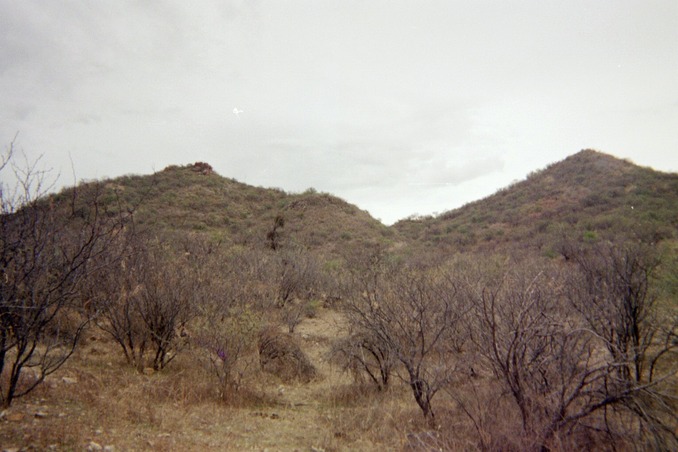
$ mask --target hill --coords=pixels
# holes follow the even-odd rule
[[[678,229],[678,174],[660,172],[592,150],[584,150],[542,170],[532,173],[524,180],[499,191],[491,196],[434,217],[412,218],[399,221],[393,227],[399,234],[424,247],[452,251],[507,248],[512,247],[537,249],[549,254],[555,242],[565,233],[574,233],[588,239],[617,235],[641,234],[651,241],[676,237]]]
[[[228,243],[252,247],[265,246],[267,234],[273,229],[277,217],[282,219],[284,226],[276,230],[282,239],[332,258],[370,243],[408,245],[410,249],[436,250],[444,253],[469,251],[526,248],[549,254],[564,233],[588,239],[641,233],[649,242],[678,237],[678,174],[660,172],[592,150],[583,150],[483,199],[433,217],[407,218],[387,227],[356,206],[330,194],[316,192],[313,188],[295,195],[276,188],[255,187],[216,174],[206,163],[170,167],[151,175],[132,175],[104,181],[81,184],[77,190],[103,189],[103,205],[113,209],[120,204],[136,208],[136,225],[155,233],[198,234]],[[72,188],[51,197],[53,203],[64,203],[71,198]]]
[[[199,162],[191,165],[170,166],[152,175],[131,175],[103,181],[82,184],[75,189],[82,191],[102,190],[101,201],[105,210],[115,210],[121,205],[128,209],[134,208],[136,226],[157,234],[197,234],[228,243],[249,246],[265,246],[267,234],[272,230],[276,217],[281,218],[283,226],[277,231],[282,240],[331,256],[337,254],[342,248],[392,240],[395,233],[359,208],[337,197],[311,189],[299,194],[289,194],[280,189],[255,187],[218,175],[205,163]],[[51,202],[58,205],[67,203],[72,197],[73,187],[51,197]]]
[[[207,450],[284,449],[327,450],[606,449],[675,450],[678,443],[676,407],[678,260],[678,175],[660,173],[593,151],[583,151],[485,199],[433,218],[403,220],[390,229],[339,198],[310,189],[300,194],[251,186],[219,176],[205,163],[169,167],[155,174],[84,183],[3,214],[0,373],[0,444],[6,450]],[[571,247],[572,255],[550,259],[560,235],[574,233],[592,246]],[[669,239],[659,247],[633,241],[607,242],[596,237],[640,235],[647,242]],[[488,248],[530,251],[506,257],[471,253]],[[126,234],[139,228],[150,234]],[[213,239],[230,246],[212,246]]]

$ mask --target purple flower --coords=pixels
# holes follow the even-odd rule
[[[225,362],[227,360],[227,356],[225,351],[221,348],[217,350],[217,355],[221,360]]]

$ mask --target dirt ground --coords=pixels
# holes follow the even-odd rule
[[[257,397],[238,406],[229,406],[212,396],[208,385],[194,382],[199,374],[187,364],[171,363],[165,371],[144,376],[130,369],[113,343],[100,336],[90,335],[81,349],[39,388],[0,414],[0,450],[208,450],[309,451],[402,449],[403,417],[408,418],[410,411],[402,408],[406,393],[399,394],[395,389],[388,397],[376,396],[362,397],[349,376],[327,362],[327,354],[332,340],[347,333],[341,314],[322,308],[316,318],[304,319],[294,333],[318,371],[319,377],[307,384],[285,384],[272,375],[261,374],[250,388]]]

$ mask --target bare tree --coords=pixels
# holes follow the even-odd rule
[[[617,399],[640,423],[640,432],[661,447],[678,444],[676,429],[678,419],[676,415],[677,397],[675,391],[678,349],[678,310],[675,303],[658,304],[658,293],[653,286],[653,277],[662,262],[656,246],[636,241],[625,241],[620,243],[602,242],[587,246],[569,246],[576,271],[571,272],[569,298],[570,304],[583,320],[585,327],[598,337],[602,347],[607,350],[609,362],[614,371],[610,373],[606,387],[607,397]]]
[[[21,168],[12,164],[13,144],[2,158],[1,172],[12,168],[18,184],[15,189],[0,188],[0,265],[2,277],[0,283],[0,401],[3,406],[9,406],[13,399],[29,392],[42,382],[46,376],[58,369],[73,353],[83,330],[94,314],[83,309],[80,291],[83,281],[101,269],[94,261],[118,234],[127,218],[115,212],[106,212],[100,202],[100,187],[95,184],[73,189],[70,208],[46,198],[45,173],[37,170],[35,164]],[[32,369],[29,377],[21,379],[25,369]]]
[[[314,256],[309,252],[297,247],[288,246],[287,248],[279,251],[272,262],[275,266],[275,271],[278,279],[276,283],[278,292],[277,297],[277,302],[279,307],[283,307],[295,298],[303,300],[307,300],[313,297],[316,291],[316,284],[318,280],[318,263]]]
[[[378,315],[380,303],[386,302],[388,284],[398,267],[382,246],[378,245],[358,251],[353,255],[349,256],[347,266],[348,274],[343,291],[346,299],[341,305],[349,320],[351,331],[349,338],[335,342],[330,357],[345,369],[351,371],[357,380],[361,380],[364,373],[380,391],[388,387],[392,373],[395,369],[397,361],[392,350],[392,345],[381,331],[381,319]]]
[[[197,282],[192,276],[190,268],[182,257],[167,255],[165,250],[159,249],[150,255],[144,270],[144,287],[141,293],[139,303],[139,310],[144,322],[150,333],[150,339],[153,346],[153,354],[152,365],[155,370],[162,369],[175,357],[181,346],[177,336],[178,327],[187,322],[192,314],[191,309],[193,297],[197,290]]]
[[[654,367],[648,353],[661,324],[655,313],[656,294],[651,289],[651,279],[660,262],[657,252],[651,246],[638,243],[630,243],[619,245],[611,243],[599,243],[589,247],[580,247],[574,251],[572,257],[579,271],[574,274],[569,286],[579,289],[571,291],[570,301],[573,308],[579,312],[591,330],[603,339],[606,348],[617,365],[620,379],[638,382],[652,378]]]
[[[447,275],[435,269],[422,271],[418,269],[407,271],[394,282],[392,299],[381,308],[390,325],[388,335],[396,355],[406,370],[408,383],[412,389],[413,394],[425,417],[434,418],[432,403],[433,397],[458,376],[460,357],[466,337],[462,328],[466,310],[460,302],[455,281]]]
[[[142,289],[142,271],[144,264],[144,252],[142,244],[133,231],[128,231],[108,247],[107,252],[97,257],[102,264],[107,266],[110,270],[97,276],[88,282],[86,295],[89,303],[94,306],[100,314],[96,319],[97,326],[112,337],[121,348],[128,363],[141,372],[145,366],[145,357],[150,345],[149,333],[138,309],[139,305],[138,298]]]
[[[590,386],[607,367],[602,363],[602,369],[594,365],[590,370],[587,364],[592,364],[594,353],[590,339],[571,331],[571,326],[566,324],[561,312],[554,282],[542,271],[535,274],[528,272],[504,271],[503,274],[488,276],[479,284],[472,284],[467,287],[467,296],[474,309],[475,321],[472,332],[473,341],[484,361],[494,375],[510,393],[519,411],[523,431],[528,441],[533,441],[532,446],[541,447],[558,428],[561,423],[573,422],[581,413],[570,414],[568,410],[576,405],[577,396],[590,391]]]
[[[509,265],[486,266],[473,276],[467,277],[465,292],[474,314],[470,324],[472,338],[483,364],[511,396],[520,415],[524,439],[521,447],[544,449],[558,441],[563,442],[581,435],[601,433],[613,441],[622,436],[624,418],[617,415],[617,409],[652,394],[655,406],[643,405],[633,417],[652,429],[658,428],[667,413],[664,409],[656,411],[660,404],[666,406],[666,400],[659,396],[652,384],[618,384],[619,362],[605,355],[606,340],[570,308],[571,292],[576,290],[559,268],[543,263],[509,261]],[[662,444],[671,444],[665,441],[670,428],[665,428]]]
[[[462,328],[465,310],[461,304],[454,278],[440,267],[426,268],[415,268],[403,267],[386,270],[385,254],[378,249],[376,254],[369,256],[366,262],[369,267],[357,273],[360,283],[356,286],[364,290],[346,304],[347,314],[354,328],[369,335],[378,353],[394,357],[403,368],[401,376],[411,388],[413,395],[425,418],[434,423],[435,415],[432,404],[434,396],[456,377],[465,336]],[[376,362],[390,366],[390,360],[384,359]],[[390,367],[384,367],[381,371],[388,371]]]

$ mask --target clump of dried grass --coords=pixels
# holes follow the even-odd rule
[[[316,369],[302,350],[293,335],[281,333],[277,328],[270,327],[263,330],[259,337],[258,345],[260,362],[261,368],[265,371],[275,375],[285,382],[298,381],[307,383],[317,377],[318,373]]]
[[[419,430],[424,426],[423,418],[412,403],[411,394],[405,386],[395,385],[386,391],[380,391],[372,384],[351,383],[335,385],[327,393],[317,395],[324,407],[318,423],[325,426],[328,433],[325,443],[321,446],[327,450],[343,450],[347,449],[360,450],[399,450],[404,446],[406,432]]]

